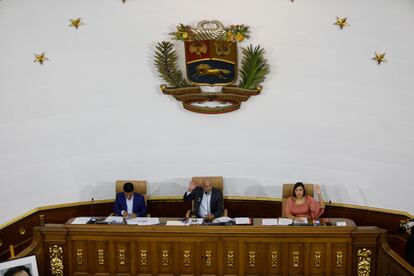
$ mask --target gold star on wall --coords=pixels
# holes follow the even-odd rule
[[[35,58],[36,59],[32,62],[39,62],[42,66],[43,64],[43,62],[49,59],[46,57],[44,52],[41,54],[34,54]]]
[[[70,19],[70,23],[71,22],[69,26],[70,27],[76,27],[74,28],[78,29],[80,25],[85,25],[81,20],[81,18],[76,18],[78,19]]]
[[[383,57],[385,57],[385,53],[381,53],[383,54],[375,52],[375,57],[372,58],[372,60],[375,60],[378,64],[379,65],[383,62],[387,62],[387,60]]]
[[[351,26],[347,23],[347,19],[345,16],[344,18],[336,17],[336,22],[333,24],[339,26],[341,30],[346,26]]]

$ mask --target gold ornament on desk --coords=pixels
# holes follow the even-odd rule
[[[45,56],[45,52],[44,52],[40,54],[34,54],[35,58],[36,59],[32,62],[39,62],[42,66],[43,64],[46,60],[50,60]]]
[[[338,17],[336,17],[336,22],[333,24],[339,26],[341,30],[346,26],[350,26],[347,21],[347,17],[342,18]]]
[[[75,19],[68,19],[70,20],[70,24],[69,27],[73,27],[77,29],[80,27],[78,26],[85,25],[81,20],[81,18],[77,18]]]
[[[382,62],[387,62],[387,60],[385,58],[385,53],[381,53],[375,52],[375,57],[371,58],[371,59],[376,61],[379,66]]]
[[[173,96],[177,100],[182,102],[185,109],[198,113],[211,114],[217,114],[229,112],[239,109],[242,102],[246,101],[252,96],[259,95],[262,89],[261,85],[270,71],[270,67],[264,55],[264,49],[259,46],[249,46],[242,49],[242,61],[240,70],[238,70],[237,44],[249,38],[250,34],[249,27],[244,25],[235,25],[225,26],[219,21],[203,20],[194,27],[189,25],[179,24],[176,32],[171,33],[174,39],[184,42],[186,65],[186,79],[177,64],[178,55],[174,49],[174,43],[167,41],[159,42],[156,46],[154,62],[159,75],[168,85],[161,85],[161,89],[164,94]],[[240,79],[239,83],[235,85],[238,74]]]

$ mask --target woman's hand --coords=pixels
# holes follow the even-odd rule
[[[315,186],[315,191],[317,195],[318,193],[318,196],[321,194],[320,185],[318,184],[313,185]]]

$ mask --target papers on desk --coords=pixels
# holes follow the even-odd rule
[[[91,218],[92,217],[78,217],[74,219],[71,224],[87,224],[89,220],[90,222]]]
[[[236,225],[247,225],[245,224],[249,225],[252,224],[252,220],[250,218],[246,217],[236,217],[235,220]]]
[[[187,219],[189,220],[180,221],[182,220],[175,221],[177,220],[167,221],[166,225],[169,226],[182,226],[195,225],[199,225],[203,224],[203,218],[196,218],[193,222],[191,218]]]
[[[124,222],[124,218],[121,216],[109,216],[104,220],[109,224],[120,224]]]
[[[265,226],[273,226],[278,225],[282,226],[291,225],[293,222],[293,220],[288,218],[267,218],[269,219],[264,218],[263,220],[262,218],[262,225]]]
[[[166,224],[168,226],[186,226],[187,224],[185,222],[178,220],[179,221],[173,220],[169,221],[167,221]]]
[[[127,224],[132,225],[142,225],[140,226],[147,225],[156,225],[160,223],[159,220],[159,218],[147,217],[138,217],[129,219],[126,220]]]
[[[344,221],[337,221],[335,224],[335,226],[347,226],[347,223]]]
[[[265,226],[270,226],[279,225],[278,220],[277,218],[272,219],[274,218],[270,219],[262,219],[262,225]]]
[[[293,220],[289,218],[278,218],[279,225],[285,226],[287,225],[291,225],[293,222]]]
[[[233,219],[229,217],[217,217],[219,218],[214,219],[212,223],[215,224],[222,223],[226,223],[232,221]]]

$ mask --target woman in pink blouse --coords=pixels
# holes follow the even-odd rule
[[[285,208],[286,216],[289,218],[301,217],[305,217],[313,219],[319,218],[319,217],[324,211],[325,205],[320,190],[320,186],[316,184],[315,187],[316,194],[318,194],[319,202],[315,200],[312,196],[306,194],[305,188],[303,182],[299,182],[294,185],[293,191],[291,196],[287,199]]]

